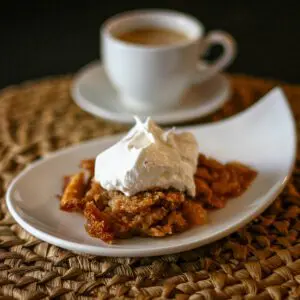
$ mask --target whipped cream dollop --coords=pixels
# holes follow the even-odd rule
[[[137,124],[121,140],[97,156],[95,164],[95,180],[100,183],[102,187],[108,190],[117,190],[123,192],[126,196],[131,196],[139,192],[155,188],[167,189],[172,187],[180,191],[185,191],[191,196],[195,196],[196,189],[194,181],[194,175],[196,171],[198,155],[198,146],[195,138],[192,133],[188,132],[176,133],[175,129],[164,131],[154,123],[155,122],[148,117],[145,122],[141,122],[139,118],[135,118]]]

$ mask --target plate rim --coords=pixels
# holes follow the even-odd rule
[[[26,221],[19,215],[14,207],[12,196],[13,189],[19,180],[29,172],[33,168],[64,153],[72,151],[78,151],[82,146],[102,142],[106,142],[113,141],[121,137],[124,133],[112,135],[94,139],[52,152],[43,158],[37,160],[29,165],[23,170],[13,179],[8,188],[5,197],[8,209],[15,220],[27,231],[37,238],[62,248],[77,252],[86,253],[96,255],[127,257],[133,257],[154,256],[171,254],[190,250],[213,242],[234,232],[239,228],[244,226],[251,220],[259,215],[273,202],[275,198],[283,189],[292,173],[296,158],[296,151],[297,147],[296,138],[296,126],[290,106],[286,99],[283,99],[291,122],[293,133],[292,139],[293,155],[291,159],[287,174],[274,190],[272,189],[266,194],[267,198],[254,212],[250,213],[237,221],[224,230],[215,234],[196,241],[185,244],[181,244],[177,246],[161,247],[158,249],[135,249],[123,247],[119,248],[115,248],[107,246],[105,248],[100,245],[83,245],[79,243],[68,241],[45,232],[36,228]],[[244,115],[249,113],[263,103],[259,101],[243,112],[224,120],[210,124],[179,127],[179,129],[195,129],[200,127],[213,126],[222,126],[222,124],[238,119]]]
[[[123,124],[134,124],[134,120],[127,115],[128,111],[124,116],[121,112],[114,112],[97,105],[91,102],[81,95],[79,91],[79,84],[83,76],[86,76],[87,73],[94,69],[104,69],[103,63],[99,60],[94,60],[81,68],[75,75],[72,81],[70,88],[70,93],[73,100],[81,109],[97,117],[116,122]],[[215,104],[211,106],[211,109],[201,112],[197,109],[184,110],[188,116],[183,116],[179,115],[179,111],[180,110],[176,111],[176,115],[169,113],[164,116],[159,115],[157,116],[152,116],[154,121],[161,125],[165,125],[175,123],[181,124],[188,121],[192,121],[198,118],[204,117],[215,111],[221,107],[227,102],[228,102],[232,94],[232,88],[230,82],[226,76],[222,73],[217,73],[212,79],[218,77],[224,82],[226,87],[224,93],[224,97],[218,100],[217,100]],[[221,96],[217,97],[220,98]]]

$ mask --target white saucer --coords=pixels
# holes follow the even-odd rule
[[[143,118],[144,116],[138,113],[130,112],[122,105],[118,99],[118,95],[116,91],[109,81],[100,62],[96,61],[81,69],[75,78],[71,89],[71,93],[73,98],[79,107],[88,112],[96,116],[113,121],[124,123],[134,123],[132,115],[134,114]],[[191,120],[204,116],[220,108],[229,99],[230,93],[230,84],[224,75],[219,74],[211,79],[199,85],[195,85],[188,90],[186,94],[182,99],[179,105],[164,112],[159,112],[150,114],[153,120],[160,124],[165,124],[185,122]],[[200,68],[206,68],[202,64]]]
[[[116,256],[146,256],[170,254],[189,250],[214,241],[230,234],[257,216],[270,205],[286,184],[294,165],[296,150],[296,140],[295,125],[291,111],[285,97],[280,89],[275,89],[266,96],[247,110],[227,120],[202,126],[183,127],[177,129],[190,131],[194,134],[199,144],[200,151],[223,162],[232,161],[238,161],[251,166],[258,171],[258,175],[249,189],[239,197],[228,201],[225,208],[209,212],[209,222],[202,226],[196,226],[182,233],[164,238],[135,238],[119,240],[113,245],[106,244],[100,240],[89,236],[84,229],[84,219],[82,215],[61,211],[56,196],[62,190],[62,176],[78,171],[79,160],[93,157],[119,140],[121,136],[110,136],[70,147],[52,154],[48,157],[30,165],[15,178],[8,189],[6,196],[7,205],[10,212],[17,222],[27,231],[38,238],[50,243],[70,250],[97,255]]]

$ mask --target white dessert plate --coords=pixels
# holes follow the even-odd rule
[[[71,89],[72,96],[76,104],[82,109],[95,116],[118,122],[133,124],[134,122],[132,115],[136,115],[143,119],[145,117],[138,112],[128,111],[119,100],[117,92],[111,84],[106,75],[103,67],[100,62],[96,61],[86,66],[79,71],[73,82]],[[159,124],[168,124],[184,122],[202,117],[218,109],[223,106],[230,96],[230,83],[222,73],[217,75],[201,84],[191,86],[182,98],[177,106],[166,111],[162,111],[150,113],[153,120]],[[198,68],[201,69],[206,68],[205,63],[199,63]]]
[[[277,87],[261,100],[246,111],[232,118],[216,123],[202,126],[184,127],[179,129],[191,131],[197,138],[200,151],[224,162],[234,160],[250,165],[258,171],[258,175],[250,188],[240,197],[230,200],[224,208],[209,213],[209,223],[202,226],[196,226],[183,233],[164,238],[133,238],[125,240],[118,240],[114,245],[108,245],[100,240],[88,236],[84,228],[84,219],[80,214],[68,213],[59,210],[59,201],[55,198],[62,188],[62,177],[78,170],[78,164],[81,159],[93,157],[117,141],[121,135],[108,137],[91,141],[56,152],[29,166],[16,177],[8,188],[6,199],[9,211],[18,223],[31,234],[47,242],[70,250],[97,255],[110,256],[154,256],[185,251],[217,240],[233,232],[257,216],[272,203],[276,196],[280,193],[292,171],[295,159],[296,147],[296,137],[294,120],[291,111],[283,93]]]

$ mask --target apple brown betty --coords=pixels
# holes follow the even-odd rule
[[[83,170],[76,174],[64,177],[63,193],[60,197],[60,208],[65,211],[82,213],[86,219],[86,230],[89,235],[100,239],[107,243],[111,243],[117,238],[128,238],[134,236],[141,236],[162,237],[183,231],[194,225],[200,225],[207,222],[207,210],[223,208],[226,204],[227,200],[241,195],[249,186],[258,173],[244,165],[234,162],[223,164],[200,153],[198,161],[197,171],[195,175],[196,197],[192,199],[185,193],[173,189],[163,190],[159,188],[139,193],[129,197],[118,191],[108,191],[102,188],[99,183],[93,181],[94,169],[94,160],[82,160],[80,166]]]

